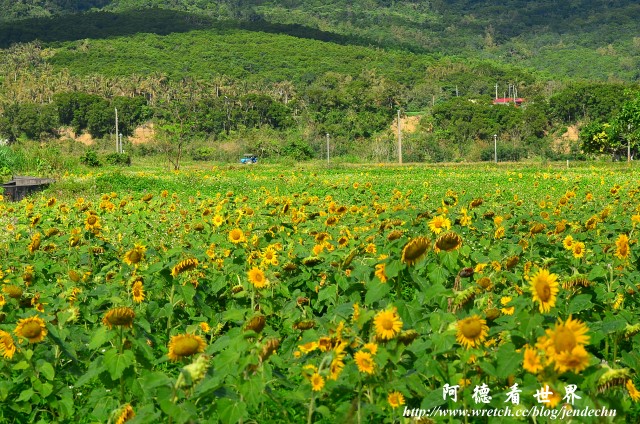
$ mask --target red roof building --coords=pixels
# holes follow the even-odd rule
[[[494,105],[507,105],[513,103],[517,106],[521,105],[524,101],[524,99],[522,98],[496,98],[492,101]]]

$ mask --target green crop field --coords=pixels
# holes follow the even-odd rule
[[[79,422],[84,423],[293,422],[326,423],[411,422],[402,415],[428,413],[434,422],[493,422],[479,415],[510,410],[502,422],[528,422],[525,413],[538,410],[537,423],[563,417],[563,422],[631,422],[639,420],[640,348],[638,242],[640,172],[625,165],[538,168],[511,165],[405,166],[346,166],[330,168],[309,164],[294,166],[200,166],[170,173],[153,168],[128,171],[106,168],[97,173],[66,173],[49,190],[17,203],[0,200],[0,394],[2,422]],[[615,419],[590,416],[566,418],[582,411],[616,413]],[[462,410],[468,418],[444,416]]]

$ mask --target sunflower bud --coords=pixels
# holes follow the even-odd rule
[[[398,336],[398,340],[406,346],[407,346],[413,342],[419,335],[415,330],[409,329],[411,330],[402,331]]]
[[[500,312],[499,309],[495,308],[490,308],[485,311],[485,315],[488,320],[492,321],[496,319],[500,316]]]
[[[601,375],[597,382],[597,393],[603,393],[610,389],[614,387],[621,387],[625,385],[628,378],[630,378],[630,374],[629,369],[625,368],[617,369],[613,369],[609,368],[605,373]]]
[[[310,329],[315,327],[315,322],[312,320],[307,320],[305,321],[300,321],[294,324],[293,328],[297,330],[302,330],[302,331]]]
[[[514,255],[507,259],[505,265],[507,270],[508,269],[509,270],[515,267],[519,262],[519,257],[516,255]]]
[[[176,382],[176,387],[183,388],[194,386],[204,379],[208,370],[210,357],[206,355],[202,354],[192,363],[183,367],[179,376]]]
[[[264,329],[266,322],[266,318],[262,315],[257,315],[252,318],[252,319],[248,321],[245,327],[245,331],[254,331],[255,333],[259,333]]]
[[[472,267],[468,267],[460,270],[458,274],[461,278],[470,278],[474,273],[474,268]]]
[[[260,356],[260,360],[263,362],[267,360],[276,350],[281,342],[277,339],[269,339],[265,344],[262,349],[259,356]]]
[[[477,281],[477,285],[481,287],[482,289],[487,290],[491,287],[491,281],[489,277],[482,277]]]

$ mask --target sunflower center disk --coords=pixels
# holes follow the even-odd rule
[[[193,354],[197,352],[199,348],[199,344],[198,340],[187,338],[188,339],[179,340],[174,347],[175,354],[182,356],[188,356]]]
[[[536,284],[536,290],[537,294],[541,301],[546,302],[551,298],[551,289],[549,285],[546,281],[541,281]]]
[[[30,322],[25,324],[22,328],[22,335],[27,338],[30,339],[38,337],[41,333],[42,332],[42,328],[40,326],[37,322]]]
[[[461,331],[464,336],[469,339],[475,339],[481,334],[482,330],[482,326],[480,322],[476,320],[471,321],[463,322],[461,324]]]
[[[570,329],[566,328],[561,328],[556,330],[555,339],[555,348],[558,353],[563,352],[571,352],[577,344],[576,338],[574,334]]]

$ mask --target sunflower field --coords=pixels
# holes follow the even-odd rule
[[[418,416],[414,411],[510,409],[515,412],[543,406],[548,410],[615,410],[615,417],[581,416],[562,420],[573,423],[640,421],[640,339],[638,226],[640,222],[640,173],[626,167],[587,167],[571,169],[506,168],[489,166],[325,168],[310,166],[213,167],[169,173],[152,171],[65,175],[47,191],[19,202],[0,201],[0,423],[75,423],[267,423],[552,422],[551,417],[484,417]],[[541,388],[547,393],[544,405],[539,402]]]

